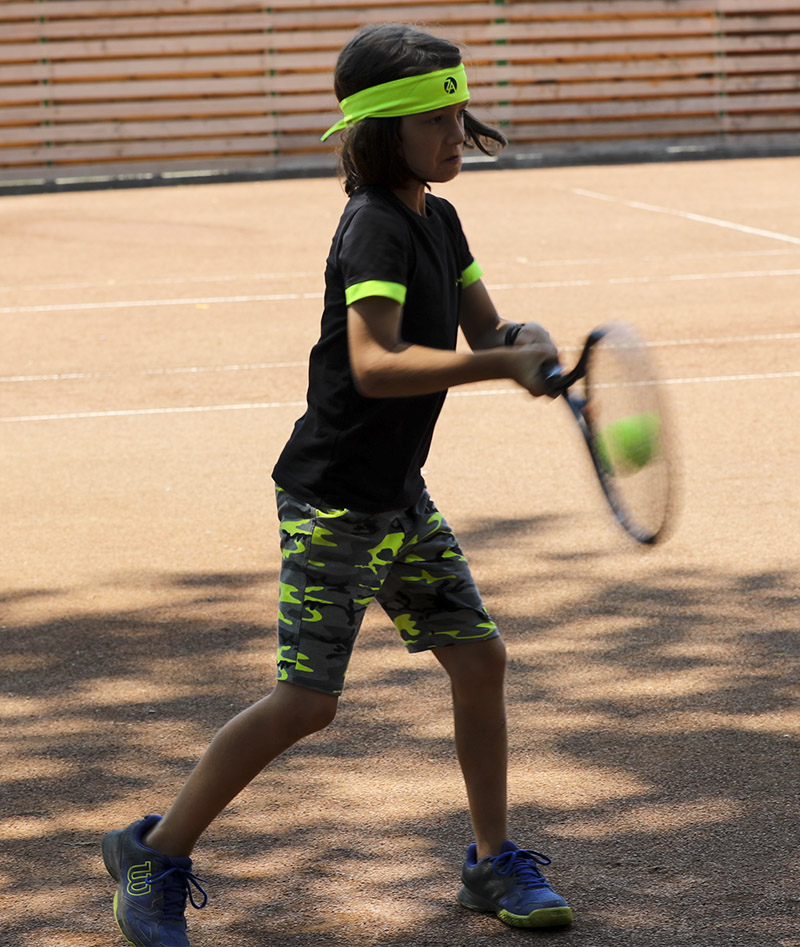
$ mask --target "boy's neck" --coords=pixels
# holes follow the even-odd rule
[[[401,187],[396,187],[392,189],[394,194],[413,212],[421,216],[427,216],[426,195],[426,185],[420,181],[413,180]]]

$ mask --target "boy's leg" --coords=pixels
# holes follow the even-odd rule
[[[494,624],[484,606],[462,552],[449,526],[425,494],[413,512],[414,526],[377,598],[393,620],[410,652],[431,650],[450,676],[453,698],[456,748],[465,781],[476,841],[467,848],[458,900],[471,909],[495,914],[504,923],[525,927],[551,927],[570,923],[573,915],[565,900],[554,892],[540,869],[550,861],[542,853],[519,848],[507,838],[507,741],[504,689],[505,649]]]
[[[500,638],[479,643],[439,648],[433,652],[450,676],[453,694],[456,747],[466,786],[476,842],[469,847],[462,871],[462,887],[457,898],[465,907],[494,914],[507,924],[523,927],[552,927],[570,924],[574,914],[565,900],[554,891],[540,869],[551,861],[540,853],[519,848],[507,838],[507,801],[506,797],[507,747],[504,690],[505,649]]]
[[[216,817],[269,763],[302,738],[325,727],[334,719],[338,702],[338,697],[280,681],[271,694],[251,706],[228,722],[217,734],[166,815],[143,839],[148,846],[172,857],[190,855],[197,840]]]
[[[146,835],[146,844],[170,856],[187,856],[204,830],[225,807],[271,761],[303,737],[326,726],[334,718],[351,651],[367,604],[379,589],[388,566],[375,552],[391,546],[386,537],[394,517],[374,516],[343,510],[320,510],[280,489],[277,494],[281,533],[282,560],[279,615],[278,680],[275,691],[231,720],[216,736],[166,816]]]
[[[476,839],[482,854],[499,851],[506,838],[506,796],[507,744],[504,698],[505,647],[481,598],[467,562],[454,533],[425,491],[414,508],[406,511],[406,538],[376,599],[393,620],[409,652],[432,651],[450,676],[453,699],[456,748],[466,785]]]
[[[456,751],[464,778],[479,857],[499,854],[507,836],[507,735],[504,690],[505,662],[505,647],[501,638],[492,638],[487,641],[436,648],[433,653],[450,677],[453,700]]]
[[[189,852],[210,822],[270,761],[302,737],[325,726],[335,716],[337,697],[288,684],[279,684],[271,695],[242,712],[220,731],[182,789],[166,817],[149,816],[125,828],[107,833],[102,842],[103,859],[109,872],[118,884],[114,900],[114,916],[127,942],[135,947],[189,947],[184,914],[188,898],[195,907],[203,908],[207,899],[200,880],[193,872]],[[192,891],[199,892],[202,899],[198,904]]]
[[[114,906],[116,919],[128,942],[136,947],[188,947],[184,910],[193,887],[200,889],[189,856],[198,838],[232,799],[275,758],[301,738],[326,726],[334,718],[351,650],[366,606],[378,590],[389,565],[381,555],[394,549],[397,540],[391,515],[377,518],[344,510],[318,510],[279,490],[278,497],[283,562],[280,589],[278,683],[272,694],[242,712],[219,731],[163,820],[155,814],[103,837],[103,857],[108,870],[118,883]]]

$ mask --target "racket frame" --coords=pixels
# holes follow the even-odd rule
[[[563,398],[576,421],[589,453],[600,487],[617,522],[640,545],[651,546],[664,538],[666,534],[669,506],[665,512],[664,520],[657,530],[643,528],[627,512],[615,489],[613,476],[609,475],[598,453],[596,432],[586,409],[589,403],[589,396],[587,388],[587,372],[593,348],[614,329],[614,323],[595,329],[589,334],[577,363],[571,371],[565,372],[560,364],[549,366],[544,373],[545,385],[550,396]],[[584,393],[574,392],[573,387],[579,381],[583,381]]]

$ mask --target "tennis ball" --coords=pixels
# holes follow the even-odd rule
[[[601,467],[608,473],[619,475],[627,475],[632,474],[644,467],[655,457],[658,451],[660,430],[659,415],[653,412],[646,412],[618,419],[607,426],[595,436],[595,448]]]

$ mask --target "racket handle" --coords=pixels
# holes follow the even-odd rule
[[[541,371],[542,379],[547,394],[555,397],[559,395],[563,390],[565,386],[563,368],[560,363],[556,363],[543,366]]]

